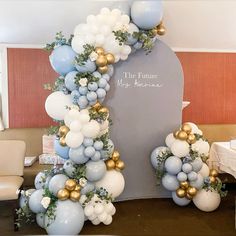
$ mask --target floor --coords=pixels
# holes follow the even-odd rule
[[[110,226],[98,225],[100,226],[93,226],[90,222],[86,222],[81,234],[90,235],[155,235],[196,236],[200,235],[215,236],[236,236],[235,225],[235,203],[236,189],[231,189],[227,197],[223,199],[219,208],[219,209],[214,212],[210,213],[201,212],[192,204],[186,207],[179,207],[173,203],[171,199],[156,199],[138,200],[116,203],[117,212],[113,222]],[[10,235],[45,234],[44,230],[40,228],[35,224],[29,225],[25,225],[19,232],[15,233],[12,230],[11,202],[0,202],[0,235]]]

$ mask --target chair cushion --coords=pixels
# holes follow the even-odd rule
[[[0,176],[0,200],[11,200],[16,199],[18,198],[18,194],[17,191],[21,186],[22,184],[24,179],[22,177],[18,176]]]

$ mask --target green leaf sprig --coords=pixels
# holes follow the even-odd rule
[[[87,44],[85,44],[84,46],[83,44],[84,52],[82,53],[77,55],[75,59],[75,64],[80,65],[78,66],[83,66],[88,59],[90,55],[94,50],[95,52],[95,47],[91,45]]]

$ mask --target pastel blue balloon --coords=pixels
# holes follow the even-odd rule
[[[129,25],[129,35],[126,43],[129,45],[134,45],[138,40],[137,38],[133,37],[134,32],[137,32],[138,34],[139,30],[138,28],[135,24],[131,23]]]
[[[45,219],[45,224],[46,230],[49,235],[78,235],[80,232],[84,224],[84,212],[82,207],[80,203],[71,201],[72,200],[67,200],[63,201],[59,200],[56,202],[55,215],[55,220],[50,220],[46,214]]]
[[[98,82],[98,86],[101,88],[105,88],[107,84],[107,80],[103,78],[101,78]]]
[[[45,214],[43,213],[39,213],[37,214],[36,215],[36,221],[38,225],[42,228],[45,228],[45,222],[44,224],[45,218]]]
[[[174,191],[178,189],[179,187],[179,182],[176,177],[176,176],[171,175],[169,174],[165,174],[163,178],[162,179],[162,184],[164,188],[170,191]]]
[[[86,95],[88,91],[88,88],[86,87],[81,87],[83,86],[79,87],[79,93],[82,95]]]
[[[40,189],[48,187],[48,184],[51,178],[51,176],[46,175],[46,173],[42,171],[38,173],[35,178],[34,183],[36,189]]]
[[[50,62],[52,67],[55,71],[61,75],[65,75],[70,72],[76,69],[74,63],[76,55],[76,54],[71,47],[67,45],[63,45],[54,49],[49,57]]]
[[[98,84],[95,82],[90,82],[88,85],[88,89],[91,91],[96,91],[98,88]]]
[[[65,85],[68,90],[72,91],[76,90],[77,86],[75,83],[75,78],[78,72],[79,71],[73,71],[69,72],[67,75],[66,73],[65,80]]]
[[[175,203],[180,206],[185,206],[187,205],[192,201],[186,198],[180,198],[177,196],[175,191],[173,191],[172,194],[172,198]]]
[[[60,156],[60,157],[64,159],[68,159],[69,157],[69,148],[68,146],[64,146],[60,145],[60,143],[59,139],[55,139],[54,143],[54,147],[56,154]]]
[[[93,91],[87,93],[87,97],[88,101],[96,101],[97,99],[97,94]]]
[[[166,147],[162,146],[155,148],[152,152],[150,156],[152,166],[156,169],[157,169],[158,163],[157,157],[158,157],[160,151],[164,149],[165,151]],[[163,165],[162,167],[164,167]]]
[[[73,177],[74,174],[76,170],[75,166],[73,161],[69,159],[69,160],[66,161],[63,166],[63,169],[65,172],[69,177]]]
[[[192,168],[193,166],[193,171],[198,172],[200,171],[203,165],[203,162],[201,158],[196,158],[192,163],[191,161]]]
[[[139,28],[147,30],[155,27],[160,24],[161,21],[163,16],[163,9],[162,2],[160,1],[134,1],[131,7],[131,17],[133,21]]]
[[[37,213],[42,213],[46,212],[46,209],[42,206],[41,202],[44,194],[44,189],[38,189],[33,192],[29,198],[29,207],[32,212]]]
[[[141,42],[138,42],[134,44],[133,47],[137,50],[141,49],[143,45]]]
[[[93,62],[89,59],[83,64],[85,65],[76,65],[76,69],[80,72],[82,73],[89,72],[94,72],[96,70],[96,66],[95,62]]]
[[[188,179],[189,181],[193,181],[197,180],[198,176],[198,174],[196,172],[192,171],[188,174]]]
[[[93,155],[94,157],[95,151],[96,151],[94,147],[90,146],[91,147],[86,147],[84,151],[84,155],[87,157],[90,157],[90,159]]]
[[[107,92],[110,90],[110,86],[107,82],[107,84],[104,89],[105,89],[106,93]]]
[[[70,148],[69,152],[69,156],[72,161],[77,164],[83,164],[85,163],[90,159],[84,155],[84,153],[85,147],[82,145],[77,148]]]
[[[92,183],[88,181],[86,185],[81,189],[81,194],[84,195],[85,195],[90,192],[94,190],[95,189],[95,185]]]
[[[94,77],[99,78],[101,78],[102,77],[101,73],[100,73],[97,71],[96,71],[92,73]]]
[[[109,81],[111,77],[107,74],[103,74],[102,77],[104,79],[108,82]]]
[[[82,109],[86,108],[89,102],[88,101],[87,97],[85,96],[80,96],[78,100],[78,104],[80,108],[81,109]]]
[[[195,181],[191,181],[190,184],[191,186],[197,188],[198,190],[202,189],[202,188],[204,184],[204,179],[201,174],[197,174],[197,179]]]
[[[94,144],[94,148],[99,151],[103,149],[103,142],[101,141],[95,141]]]
[[[49,182],[49,186],[48,187],[50,192],[55,196],[57,196],[57,194],[59,190],[64,188],[65,184],[65,183],[69,178],[69,177],[63,174],[56,174],[58,175],[54,175]]]
[[[81,95],[78,90],[75,90],[71,92],[71,97],[74,104],[77,104],[77,102],[79,98]]]
[[[28,198],[24,195],[21,194],[20,197],[19,201],[19,205],[22,209],[23,208],[28,206]],[[31,195],[35,190],[36,189],[28,189],[27,192]]]
[[[92,146],[94,143],[92,138],[84,138],[83,143],[83,144],[85,147]]]
[[[165,162],[165,168],[166,170],[169,174],[174,175],[178,174],[181,170],[182,166],[182,162],[181,159],[175,156],[171,156],[167,158]]]
[[[95,152],[95,153],[91,158],[92,161],[99,161],[101,158],[101,153],[98,151]]]
[[[101,156],[103,160],[107,160],[113,152],[114,150],[114,144],[112,140],[110,139],[108,139],[108,143],[107,145],[108,149],[106,150],[101,150]]]
[[[111,78],[113,76],[114,72],[114,67],[112,65],[108,65],[108,69],[107,73]]]
[[[184,163],[182,166],[183,173],[184,171],[186,174],[190,173],[193,169],[191,164],[187,163]]]
[[[92,182],[100,180],[105,175],[106,171],[106,166],[104,162],[104,161],[99,160],[101,161],[93,162],[95,161],[90,161],[86,163],[86,176],[87,180]]]
[[[177,176],[178,181],[182,182],[187,180],[188,178],[187,174],[183,172],[179,172]]]
[[[96,91],[98,98],[104,98],[106,95],[106,91],[102,88],[98,88],[98,90]]]

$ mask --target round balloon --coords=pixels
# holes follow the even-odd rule
[[[155,148],[152,152],[150,158],[151,156],[151,162],[152,166],[156,169],[159,163],[158,164],[158,160],[157,158],[160,153],[161,152],[165,152],[169,149],[167,147],[162,146]]]
[[[44,219],[45,221],[45,213],[39,213],[37,214],[36,215],[36,221],[38,225],[42,228],[45,228]]]
[[[85,65],[76,65],[76,69],[80,72],[82,73],[89,72],[94,72],[96,70],[96,66],[95,62],[93,62],[89,59],[83,64]]]
[[[208,165],[205,163],[203,163],[202,167],[198,173],[202,175],[203,178],[210,176],[209,175],[210,170],[209,169]]]
[[[53,176],[49,182],[49,191],[55,195],[53,196],[57,196],[57,194],[59,190],[64,188],[65,187],[65,183],[69,178],[69,177],[63,174],[58,174],[54,176]]]
[[[92,182],[97,181],[103,178],[103,177],[106,173],[106,166],[104,162],[104,161],[99,160],[101,161],[88,161],[86,164],[86,178],[90,181]]]
[[[25,194],[21,194],[19,201],[19,206],[22,208],[28,205],[28,200],[27,196],[25,196],[26,193]],[[27,193],[28,197],[29,196],[36,190],[34,189],[29,189],[24,192],[28,192]]]
[[[37,213],[42,213],[46,212],[46,210],[41,203],[42,199],[43,199],[44,189],[38,189],[40,190],[35,190],[31,195],[29,199],[29,207],[32,212]]]
[[[77,164],[83,164],[89,161],[89,157],[87,157],[84,155],[84,151],[85,149],[84,145],[81,145],[77,148],[71,148],[69,152],[69,156],[71,160]]]
[[[200,158],[196,158],[192,163],[191,161],[192,168],[193,166],[193,171],[198,172],[201,170],[203,163],[202,159]]]
[[[171,147],[171,151],[173,154],[173,155],[181,158],[187,156],[189,154],[190,148],[189,144],[185,141],[177,140],[175,140],[172,145]]]
[[[200,173],[197,174],[197,179],[195,181],[191,181],[190,184],[193,188],[194,187],[199,190],[200,188],[201,190],[204,184],[204,179]]]
[[[176,176],[171,175],[169,174],[165,174],[163,178],[162,179],[162,184],[164,187],[165,188],[170,191],[174,191],[179,187],[179,183],[176,177]]]
[[[69,149],[71,149],[67,146],[63,146],[60,144],[60,140],[59,139],[55,139],[54,142],[54,149],[57,155],[61,156],[60,157],[64,159],[68,159],[69,157]]]
[[[172,198],[175,203],[180,206],[185,206],[187,205],[192,201],[186,198],[180,198],[177,196],[175,191],[173,191],[172,194]]]
[[[173,134],[174,133],[171,133],[166,137],[165,142],[166,144],[170,149],[172,145],[176,139],[175,138]]]
[[[81,194],[84,195],[85,195],[89,192],[93,191],[95,189],[95,185],[93,183],[89,182],[87,182],[87,183],[81,190]]]
[[[51,178],[51,176],[48,176],[45,172],[41,171],[43,172],[39,172],[36,176],[34,182],[35,188],[37,189],[41,189],[47,187],[49,182]]]
[[[65,172],[69,177],[73,177],[73,176],[76,171],[76,169],[73,161],[72,160],[68,160],[64,163],[63,168]]]
[[[175,156],[171,156],[167,158],[165,162],[165,168],[168,173],[172,175],[174,175],[178,174],[181,170],[182,166],[182,162],[180,158]]]

